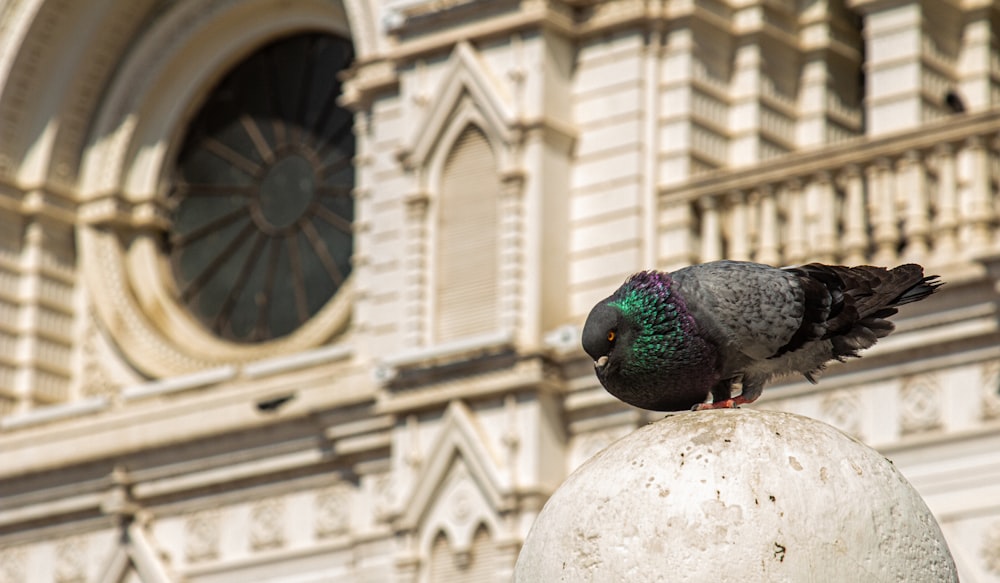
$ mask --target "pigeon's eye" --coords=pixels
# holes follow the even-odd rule
[[[607,338],[608,342],[612,342],[614,341],[616,337],[616,333],[614,330],[610,330],[607,334]]]

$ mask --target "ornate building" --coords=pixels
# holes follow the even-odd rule
[[[766,391],[759,406],[794,411],[829,422],[880,449],[912,480],[940,521],[966,582],[1000,581],[1000,360],[997,283],[1000,276],[1000,10],[989,0],[818,0],[814,2],[683,0],[0,0],[0,512],[0,583],[506,581],[534,516],[567,473],[603,446],[653,417],[605,394],[577,342],[588,308],[632,271],[730,257],[784,265],[811,260],[851,263],[919,261],[949,282],[940,294],[901,313],[897,333],[856,361],[831,368],[817,387],[795,378]]]

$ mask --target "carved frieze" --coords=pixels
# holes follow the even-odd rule
[[[315,517],[315,534],[317,538],[322,538],[340,535],[348,532],[350,528],[350,512],[354,496],[354,489],[348,484],[344,482],[339,482],[316,492],[314,513]]]
[[[861,437],[861,412],[860,401],[855,391],[845,390],[837,390],[824,396],[821,406],[823,420],[851,435],[857,437]]]
[[[28,554],[25,548],[21,547],[12,547],[5,549],[0,549],[0,583],[26,583]]]
[[[995,362],[991,362],[984,365],[981,373],[983,381],[981,387],[982,416],[986,419],[991,419],[1000,417],[1000,363]]]
[[[984,567],[989,571],[1000,576],[1000,520],[996,520],[985,530],[980,549],[980,556],[983,561]]]
[[[86,581],[86,571],[89,558],[88,547],[88,539],[82,536],[76,536],[56,542],[55,549],[55,583],[82,583]]]
[[[930,430],[939,426],[941,413],[941,393],[939,385],[934,377],[927,375],[923,375],[906,381],[902,389],[899,401],[900,405],[900,423],[903,433],[912,433]]]
[[[269,498],[257,502],[252,505],[250,511],[250,522],[249,537],[250,547],[255,550],[279,548],[285,544],[285,528],[286,504],[284,498]]]
[[[185,541],[184,549],[187,561],[193,563],[211,560],[218,558],[221,534],[221,514],[215,510],[208,510],[191,515],[184,521]]]

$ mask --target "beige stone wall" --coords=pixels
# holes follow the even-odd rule
[[[589,308],[632,271],[730,257],[781,265],[814,260],[851,263],[919,261],[949,282],[941,294],[900,314],[898,331],[859,361],[831,368],[818,386],[793,378],[766,391],[759,404],[824,420],[880,449],[912,480],[942,524],[965,581],[1000,580],[1000,520],[995,455],[1000,415],[996,301],[998,230],[998,14],[990,3],[838,1],[796,5],[702,1],[520,1],[214,0],[203,2],[106,1],[83,5],[48,0],[0,0],[0,474],[0,582],[99,581],[508,581],[520,543],[546,498],[568,473],[605,445],[655,417],[615,401],[600,387],[577,339]],[[184,127],[216,79],[270,39],[308,30],[350,35],[357,55],[341,100],[355,111],[354,270],[348,285],[301,330],[274,344],[240,345],[220,340],[197,325],[176,300],[157,249],[168,220],[166,188]],[[471,125],[485,137],[496,173],[495,274],[486,273],[496,329],[440,338],[441,205],[455,143]],[[953,114],[946,92],[959,94],[967,111]],[[475,310],[477,296],[450,300]]]

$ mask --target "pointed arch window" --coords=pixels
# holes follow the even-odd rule
[[[459,135],[445,163],[442,176],[437,221],[436,335],[438,342],[496,331],[499,325],[498,238],[498,208],[501,185],[494,154],[484,133],[478,127],[470,125]]]

